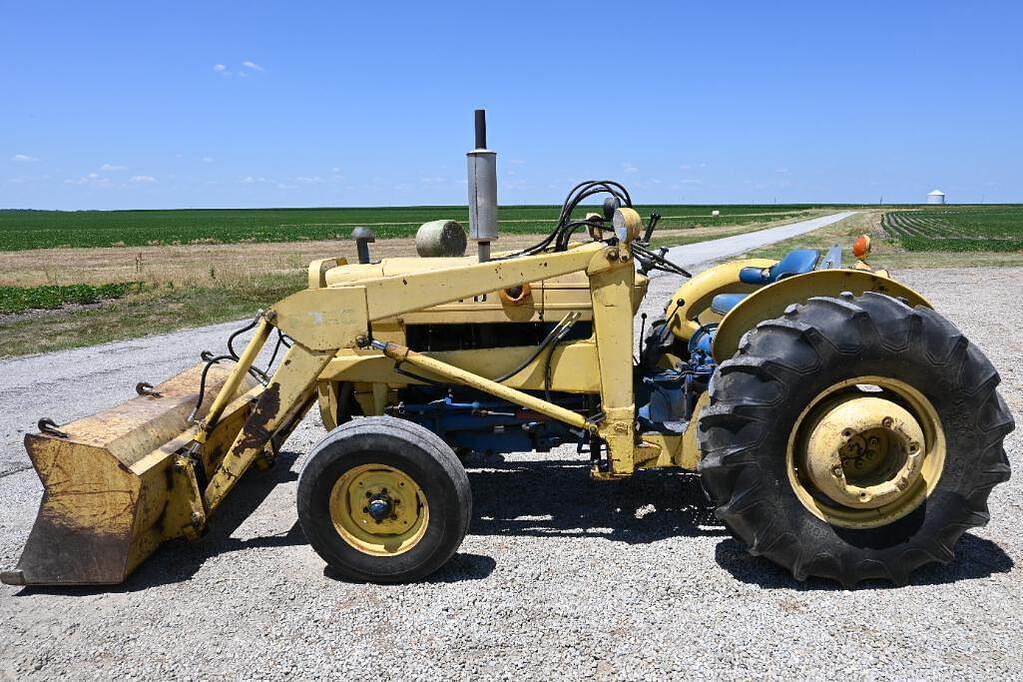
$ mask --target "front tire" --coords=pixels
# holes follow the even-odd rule
[[[987,500],[992,488],[1011,475],[1002,440],[1014,427],[1012,418],[996,389],[1000,377],[985,357],[952,324],[928,308],[912,308],[891,297],[871,292],[858,297],[812,298],[803,306],[791,306],[782,318],[763,322],[748,334],[736,356],[722,364],[709,386],[711,404],[702,412],[698,433],[703,483],[718,515],[752,554],[764,556],[790,570],[799,581],[811,576],[831,578],[849,587],[865,579],[885,579],[904,585],[913,570],[927,563],[952,561],[955,545],[965,530],[988,522]]]
[[[440,568],[455,553],[467,532],[471,516],[471,490],[466,473],[452,450],[436,435],[417,424],[390,417],[369,417],[352,420],[329,433],[313,450],[299,480],[297,500],[299,522],[313,549],[344,579],[361,582],[399,583],[420,580]]]

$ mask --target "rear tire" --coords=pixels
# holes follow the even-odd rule
[[[471,516],[471,490],[467,476],[453,451],[439,437],[417,424],[390,417],[367,417],[348,422],[332,431],[314,448],[299,480],[297,500],[299,522],[313,549],[344,579],[361,582],[401,583],[418,580],[436,571],[457,551],[468,529]]]
[[[799,581],[811,576],[830,578],[850,587],[865,579],[887,579],[903,585],[915,569],[930,562],[950,562],[954,557],[954,545],[968,528],[985,525],[989,518],[987,501],[993,486],[1009,479],[1010,469],[1002,441],[1015,425],[996,388],[1000,378],[988,360],[953,325],[931,309],[910,307],[892,297],[870,292],[859,297],[813,298],[804,306],[791,306],[784,317],[762,323],[745,337],[738,353],[720,366],[709,387],[711,404],[701,414],[698,437],[703,458],[698,469],[717,514],[752,554],[764,556],[790,570]],[[924,498],[899,516],[877,514],[871,522],[862,525],[835,523],[833,516],[819,517],[798,494],[800,471],[793,472],[792,453],[804,414],[831,388],[864,376],[890,377],[890,385],[905,385],[913,395],[922,396],[944,441],[941,464]],[[862,510],[837,511],[855,520]],[[870,390],[855,383],[844,391]]]

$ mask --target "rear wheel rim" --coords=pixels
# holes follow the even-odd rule
[[[789,481],[798,499],[809,512],[832,525],[852,529],[871,529],[891,524],[918,509],[937,486],[944,468],[946,442],[939,415],[931,402],[919,391],[903,381],[881,376],[862,376],[833,384],[815,397],[796,420],[789,437],[786,460]]]
[[[374,556],[396,556],[410,551],[421,541],[427,530],[429,519],[429,509],[425,494],[413,478],[403,471],[392,466],[374,463],[361,465],[348,470],[334,483],[329,500],[329,511],[334,528],[345,542],[362,553]]]

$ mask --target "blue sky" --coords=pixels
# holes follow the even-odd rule
[[[472,109],[487,107],[491,147],[499,152],[501,203],[556,203],[577,180],[600,177],[622,180],[640,202],[893,202],[917,201],[938,186],[954,201],[1023,201],[1023,8],[1015,2],[749,2],[515,3],[51,2],[0,2],[0,207],[61,208],[347,206],[465,203],[464,154],[472,140]]]

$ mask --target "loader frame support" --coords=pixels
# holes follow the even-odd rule
[[[599,369],[601,401],[604,415],[598,434],[608,447],[608,471],[595,471],[594,475],[601,478],[625,477],[634,473],[636,459],[635,412],[633,381],[633,336],[634,312],[632,307],[631,294],[635,276],[634,267],[620,267],[590,276],[590,284]]]
[[[377,348],[389,356],[538,411],[577,428],[596,433],[608,446],[609,469],[594,473],[603,478],[627,477],[635,470],[637,449],[632,372],[633,317],[632,296],[635,274],[627,244],[609,245],[597,242],[575,247],[563,252],[537,254],[412,275],[377,277],[339,286],[302,290],[278,303],[263,319],[200,429],[195,441],[201,446],[227,401],[230,391],[248,371],[275,326],[295,341],[253,408],[245,424],[211,477],[202,497],[207,516],[218,507],[242,475],[279,434],[287,434],[311,404],[316,381],[339,350],[365,347],[372,338],[371,323],[409,312],[583,270],[589,276],[594,315],[594,329],[601,374],[600,393],[604,413],[598,425],[563,407],[393,344]]]
[[[333,352],[312,351],[296,343],[288,352],[253,408],[245,424],[209,482],[204,494],[204,505],[208,514],[216,509],[254,460],[265,451],[274,435],[283,429],[290,431],[291,426],[302,417],[310,405],[316,379],[333,356]],[[258,340],[258,334],[249,347]]]

